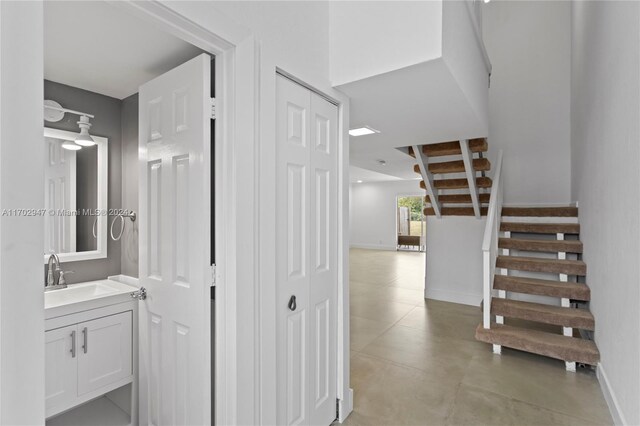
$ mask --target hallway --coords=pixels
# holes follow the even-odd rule
[[[594,372],[581,369],[576,373],[565,372],[564,362],[503,348],[503,356],[493,356],[489,345],[475,341],[474,330],[481,320],[481,308],[423,299],[424,253],[350,249],[351,383],[355,393],[354,409],[346,425],[467,425],[471,424],[502,425],[600,425],[613,423]]]

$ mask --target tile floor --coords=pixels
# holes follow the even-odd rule
[[[350,263],[351,293],[351,384],[355,394],[354,411],[345,423],[351,425],[611,425],[611,419],[594,372],[585,370],[567,373],[562,362],[504,348],[502,357],[493,355],[489,345],[474,340],[474,332],[481,319],[480,308],[423,299],[424,254],[415,252],[398,252],[352,249]]]

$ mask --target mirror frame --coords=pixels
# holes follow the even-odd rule
[[[108,138],[91,135],[97,145],[97,187],[98,185],[97,204],[96,209],[102,213],[98,216],[97,231],[97,250],[69,253],[55,253],[58,255],[60,262],[68,262],[89,260],[107,258],[107,250],[108,234],[107,236],[108,212]],[[79,134],[73,132],[44,127],[44,133],[43,137],[48,137],[65,140],[74,141]],[[44,254],[44,263],[47,264],[50,254]]]

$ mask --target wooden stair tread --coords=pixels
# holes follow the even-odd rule
[[[578,207],[502,207],[502,216],[525,217],[578,217]]]
[[[550,259],[539,258],[519,256],[497,256],[496,267],[501,268],[525,271],[538,272],[545,272],[572,275],[586,275],[586,265],[583,261],[572,260]]]
[[[429,157],[433,157],[453,155],[461,155],[460,145],[459,141],[449,141],[451,142],[446,142],[424,145],[422,147],[423,153]],[[488,150],[488,144],[486,138],[477,138],[469,140],[469,147],[472,153],[485,152]]]
[[[509,318],[515,318],[542,323],[588,330],[594,330],[595,324],[594,317],[588,310],[557,306],[507,299],[497,298],[493,298],[491,303],[491,313]]]
[[[460,178],[458,179],[450,179],[434,180],[434,185],[435,189],[459,189],[468,188],[468,182],[466,178]],[[476,186],[479,188],[487,188],[491,187],[492,183],[491,179],[487,177],[476,177]],[[420,187],[425,190],[426,188],[424,181],[420,181]]]
[[[577,223],[538,223],[516,222],[501,222],[500,231],[504,231],[525,233],[546,234],[554,234],[558,233],[573,234],[579,234],[580,230],[580,225]]]
[[[438,197],[439,202],[443,204],[446,203],[459,203],[472,204],[471,194],[440,194]],[[480,203],[489,203],[490,199],[490,193],[482,193],[478,194]],[[425,203],[430,203],[429,195],[426,195],[424,198]]]
[[[570,362],[579,362],[591,365],[596,365],[600,358],[599,352],[594,342],[589,340],[527,329],[492,323],[490,329],[485,329],[481,323],[477,328],[475,336],[477,340],[550,357]]]
[[[558,252],[579,253],[583,253],[583,246],[582,242],[574,240],[536,240],[526,239],[504,238],[499,238],[499,248],[541,252]]]
[[[572,299],[586,301],[590,301],[590,290],[588,286],[581,283],[556,281],[522,277],[496,275],[494,279],[493,289],[520,293]]]
[[[442,216],[474,216],[475,214],[473,207],[441,207],[440,211]],[[428,216],[431,215],[435,215],[435,211],[432,207],[424,208],[424,214]],[[481,207],[481,216],[487,216],[488,207]]]
[[[428,165],[428,169],[431,173],[435,174],[458,173],[465,173],[465,166],[463,160],[459,160],[457,161],[429,163]],[[473,165],[474,171],[490,171],[490,163],[488,159],[484,158],[473,159]],[[420,167],[416,164],[414,167],[414,172],[421,175]]]

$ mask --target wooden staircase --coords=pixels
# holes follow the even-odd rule
[[[492,169],[489,160],[483,156],[489,148],[485,138],[478,138],[469,140],[447,142],[411,147],[409,149],[409,154],[416,158],[418,163],[414,167],[414,171],[423,177],[419,187],[426,190],[428,194],[425,198],[425,215],[447,216],[477,216],[486,215],[492,180],[484,175]],[[420,152],[421,156],[415,157],[416,151]]]
[[[578,277],[585,277],[588,265],[578,259],[583,250],[583,245],[577,238],[581,229],[577,221],[577,209],[572,207],[554,208],[513,208],[503,207],[500,225],[501,235],[498,240],[498,253],[496,257],[493,290],[498,294],[490,299],[491,326],[487,329],[481,323],[476,330],[476,339],[494,345],[494,352],[500,353],[502,345],[508,347],[563,360],[568,370],[575,371],[575,362],[594,365],[599,361],[599,352],[594,342],[582,337],[595,329],[594,317],[585,306],[590,299],[590,291],[587,285],[578,281]],[[534,299],[540,296],[546,296],[545,301]]]

